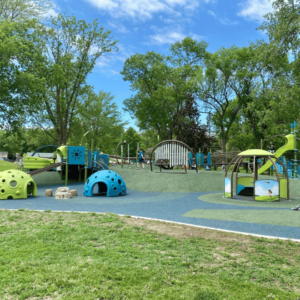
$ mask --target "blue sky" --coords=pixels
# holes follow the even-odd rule
[[[111,31],[114,40],[120,40],[117,44],[119,51],[99,60],[93,72],[88,78],[88,83],[94,86],[95,92],[102,90],[110,92],[115,96],[114,100],[122,112],[124,119],[130,122],[130,126],[134,126],[136,120],[132,120],[129,114],[123,111],[123,101],[134,93],[130,89],[130,83],[123,81],[121,73],[125,59],[136,53],[144,54],[148,51],[153,51],[169,55],[170,44],[189,36],[199,41],[204,40],[209,44],[208,51],[215,52],[221,47],[229,47],[233,45],[240,47],[248,46],[250,42],[262,38],[266,39],[266,35],[255,29],[263,22],[263,15],[272,11],[272,1],[262,0],[154,0],[55,0],[56,7],[52,14],[66,11],[70,14],[74,14],[79,19],[83,19],[87,22],[91,22],[97,18],[101,26]]]

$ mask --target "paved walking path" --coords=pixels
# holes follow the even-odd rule
[[[132,190],[127,190],[128,195],[120,197],[87,197],[83,196],[83,185],[73,184],[69,188],[77,189],[79,196],[69,199],[59,199],[44,197],[46,189],[52,189],[55,191],[58,186],[38,187],[38,196],[20,200],[0,200],[0,209],[13,209],[26,208],[30,210],[74,211],[97,212],[109,212],[119,214],[136,216],[166,220],[235,231],[270,236],[296,239],[300,239],[300,222],[300,212],[293,211],[289,208],[281,207],[267,207],[253,206],[253,202],[251,207],[235,203],[232,205],[216,203],[201,200],[201,197],[205,198],[213,193],[201,192],[194,193],[148,192],[144,192]],[[283,222],[288,218],[291,219],[295,218],[295,222],[287,223],[294,226],[282,226],[273,224],[285,224],[275,220],[282,217]],[[261,216],[267,216],[270,218],[265,218]],[[247,222],[243,223],[244,218]]]

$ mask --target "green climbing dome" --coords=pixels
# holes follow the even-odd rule
[[[36,184],[30,175],[24,172],[17,170],[7,170],[0,173],[0,200],[13,199],[26,199],[28,195],[37,196],[37,188]]]

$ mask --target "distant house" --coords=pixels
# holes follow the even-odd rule
[[[0,158],[6,158],[7,160],[8,156],[8,152],[1,152],[0,150]]]

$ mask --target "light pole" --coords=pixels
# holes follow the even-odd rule
[[[91,152],[93,156],[94,144],[94,129],[95,119],[93,118],[91,119],[92,127],[92,137],[91,148]]]

